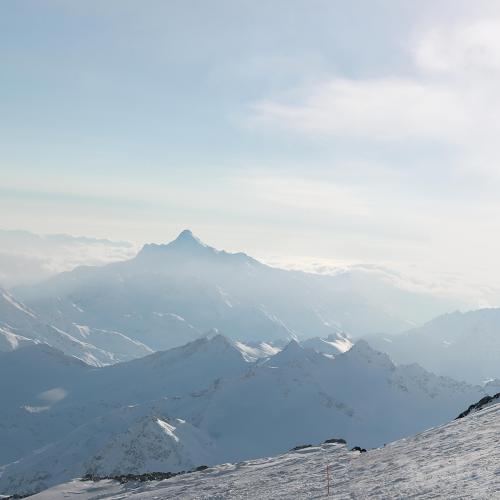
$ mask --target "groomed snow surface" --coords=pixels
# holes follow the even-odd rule
[[[38,500],[55,500],[65,498],[76,498],[83,500],[111,498],[152,499],[284,499],[321,498],[390,499],[399,498],[491,499],[500,498],[500,448],[497,441],[500,431],[500,403],[458,420],[366,453],[351,452],[342,444],[325,444],[287,453],[276,457],[222,465],[200,472],[183,475],[157,482],[121,484],[115,481],[85,482],[77,480],[51,488],[31,498]],[[330,496],[327,495],[326,465],[330,468]]]

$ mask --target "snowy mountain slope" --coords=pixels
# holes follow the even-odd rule
[[[208,435],[180,419],[168,420],[155,415],[145,417],[127,428],[126,432],[114,437],[110,442],[85,464],[85,470],[89,473],[101,476],[106,475],[112,475],[125,472],[135,474],[146,473],[150,471],[171,471],[190,470],[207,463],[213,463],[214,444]]]
[[[250,366],[246,354],[234,344],[219,335],[210,339],[202,338],[184,346],[163,352],[158,352],[143,358],[98,369],[92,368],[45,345],[23,348],[7,353],[0,353],[0,392],[2,396],[0,408],[0,465],[22,457],[38,448],[64,436],[75,428],[97,417],[115,409],[164,397],[178,397],[202,392],[222,378],[236,377],[246,372]],[[65,396],[50,403],[39,396],[57,390]]]
[[[398,363],[416,362],[425,368],[436,373],[472,383],[482,383],[493,378],[500,378],[500,309],[483,309],[465,313],[457,312],[441,316],[420,327],[396,336],[382,335],[372,336],[367,339],[374,348],[387,353]]]
[[[348,351],[353,345],[352,341],[344,334],[339,332],[329,336],[326,338],[315,337],[301,341],[301,345],[307,348],[310,348],[325,354],[336,355]]]
[[[111,362],[113,358],[112,354],[101,350],[89,344],[76,339],[67,333],[49,324],[45,323],[39,319],[36,313],[17,300],[10,294],[5,291],[0,289],[0,326],[5,332],[30,339],[34,341],[43,342],[63,351],[70,355],[77,357],[92,365],[97,366]]]
[[[37,343],[37,341],[14,333],[5,328],[0,327],[0,352],[6,352],[11,351],[23,346]]]
[[[166,396],[179,397],[202,391],[221,379],[238,377],[250,369],[251,363],[245,352],[239,349],[235,343],[220,335],[198,339],[183,346],[164,351],[160,351],[146,357],[106,367],[92,374],[82,387],[82,394],[76,393],[74,397],[80,399],[86,397],[97,404],[97,398],[102,399],[106,393],[106,403],[119,405],[142,402]]]
[[[100,349],[113,353],[117,361],[125,361],[145,356],[154,352],[151,348],[140,342],[131,339],[119,332],[90,328],[88,326],[73,324],[68,330],[74,337],[84,342],[89,343]]]
[[[35,495],[34,500],[54,500],[72,498],[87,500],[102,498],[142,499],[169,498],[197,499],[202,498],[234,499],[260,499],[366,498],[375,499],[400,498],[418,498],[491,499],[500,497],[499,469],[500,453],[497,440],[500,429],[500,405],[496,405],[464,418],[426,431],[413,437],[391,443],[384,447],[364,453],[349,452],[346,447],[336,444],[325,444],[273,457],[234,464],[224,464],[204,471],[179,476],[159,482],[133,483],[122,484],[111,480],[95,482],[75,480]],[[330,492],[327,496],[326,468],[328,464],[330,477]]]
[[[214,329],[236,340],[255,342],[294,338],[328,337],[344,330],[355,336],[379,331],[398,332],[443,310],[435,304],[426,314],[410,315],[405,307],[398,312],[398,298],[421,300],[419,295],[401,290],[372,276],[362,279],[354,272],[331,277],[271,268],[242,253],[233,254],[217,250],[200,242],[190,231],[183,231],[176,240],[164,245],[146,244],[134,259],[96,267],[80,267],[71,272],[61,274],[37,286],[17,288],[16,293],[48,321],[64,329],[66,321],[99,329],[117,331],[156,350],[178,346],[196,338],[202,333]]]
[[[482,388],[456,382],[450,379],[435,376],[416,366],[395,366],[388,357],[374,351],[364,342],[358,342],[351,350],[332,359],[292,342],[283,351],[257,365],[241,377],[223,381],[203,395],[171,401],[170,412],[217,437],[220,461],[231,461],[283,452],[298,442],[316,442],[331,434],[341,435],[351,443],[370,448],[451,419],[470,401],[479,399],[484,394]]]
[[[46,344],[41,343],[23,347],[11,352],[0,353],[0,465],[18,459],[50,441],[73,429],[72,419],[53,419],[53,411],[71,392],[76,383],[91,371],[91,367],[74,357],[67,356]]]
[[[71,325],[65,330],[43,321],[36,313],[4,290],[0,289],[0,350],[9,351],[30,343],[44,342],[70,355],[78,358],[93,366],[101,366],[150,354],[152,350],[137,341],[133,341],[120,333],[92,329],[82,326]]]
[[[67,384],[69,393],[63,404],[95,404],[104,399],[108,404],[130,404],[166,396],[180,396],[202,390],[218,379],[234,377],[246,372],[251,365],[245,352],[239,349],[238,345],[218,334],[210,338],[204,337],[180,347],[165,351],[160,351],[142,358],[97,369],[89,367],[75,358],[66,356],[62,353],[44,344],[19,349],[14,352],[0,354],[0,373],[15,380],[19,380],[22,385],[19,390],[8,393],[9,398],[2,398],[6,406],[11,397],[19,404],[37,392],[39,388],[52,384],[59,376],[61,381]],[[78,377],[72,378],[58,371],[58,364],[68,365],[75,364],[88,369],[79,370]],[[55,377],[49,376],[52,371],[59,374]],[[9,387],[7,381],[5,391]],[[49,357],[46,353],[55,355]]]
[[[264,342],[249,344],[245,344],[235,340],[234,344],[246,358],[249,361],[256,361],[259,359],[263,359],[274,355],[280,352],[281,348],[271,344]]]
[[[161,401],[157,405],[128,406],[99,417],[76,429],[61,440],[18,462],[4,468],[0,476],[0,491],[13,492],[24,495],[41,490],[74,477],[89,473],[99,475],[123,473],[139,473],[164,470],[175,471],[190,469],[207,462],[213,463],[212,456],[214,445],[209,436],[184,421],[177,419],[170,419],[163,414]]]
[[[40,393],[62,384],[71,387],[75,381],[91,371],[91,367],[77,358],[68,356],[46,344],[42,343],[34,344],[34,343],[10,352],[0,352],[0,391],[3,408],[31,402]]]

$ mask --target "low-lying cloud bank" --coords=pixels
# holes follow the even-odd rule
[[[120,242],[103,239],[84,237],[77,237],[65,234],[39,235],[26,231],[16,231],[0,230],[0,286],[7,288],[19,285],[33,284],[60,272],[67,271],[81,265],[98,265],[113,261],[128,259],[135,254],[136,248],[134,244],[129,242]]]

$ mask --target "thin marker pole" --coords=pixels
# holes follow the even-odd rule
[[[327,485],[327,494],[329,497],[330,493],[330,480],[329,469],[329,465],[328,463],[326,467]]]

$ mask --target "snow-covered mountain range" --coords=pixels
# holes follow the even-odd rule
[[[424,294],[404,291],[378,277],[349,272],[328,276],[272,268],[242,253],[233,254],[218,250],[203,243],[186,229],[170,244],[146,244],[135,258],[98,267],[80,267],[70,272],[63,273],[34,286],[16,288],[15,294],[48,323],[66,331],[74,325],[85,325],[92,329],[118,332],[155,350],[165,349],[181,345],[213,329],[231,338],[247,342],[326,337],[347,332],[353,337],[376,332],[400,332],[447,309],[438,299]],[[415,308],[408,308],[408,303],[414,304]]]
[[[364,453],[349,451],[343,444],[322,444],[272,457],[219,466],[161,481],[122,483],[110,480],[96,482],[75,480],[52,488],[35,496],[33,500],[53,500],[77,498],[83,500],[102,498],[142,499],[171,498],[195,499],[204,498],[233,499],[267,499],[364,498],[377,499],[400,498],[492,499],[500,497],[500,483],[498,479],[499,448],[497,443],[500,430],[500,403],[466,417],[426,431],[413,437],[391,443],[384,447]]]
[[[489,308],[464,313],[456,312],[440,316],[420,327],[408,331],[399,335],[391,335],[383,334],[367,337],[368,342],[376,349],[388,353],[397,363],[410,363],[415,362],[435,373],[474,383],[483,383],[492,379],[500,379],[500,308]]]
[[[484,395],[484,389],[433,375],[417,366],[395,366],[386,355],[374,351],[366,342],[360,341],[346,352],[335,356],[322,354],[292,341],[282,350],[265,357],[249,356],[247,347],[219,335],[198,339],[186,345],[139,359],[101,368],[90,367],[43,344],[29,346],[0,355],[0,393],[5,395],[0,412],[0,442],[8,445],[0,447],[0,464],[4,464],[0,482],[0,493],[31,493],[88,472],[97,474],[149,472],[151,467],[172,471],[281,453],[300,443],[319,442],[333,435],[345,437],[349,444],[374,447],[449,420]],[[14,382],[20,391],[8,390]]]
[[[0,291],[0,494],[29,494],[88,473],[100,476],[155,471],[177,471],[283,453],[300,443],[317,443],[335,435],[346,439],[349,444],[373,448],[453,419],[474,401],[497,402],[483,396],[499,392],[499,309],[449,314],[395,336],[414,321],[404,304],[413,299],[423,312],[440,306],[427,297],[397,289],[389,283],[369,281],[354,274],[324,276],[271,268],[242,253],[232,254],[207,246],[186,230],[175,240],[167,245],[146,245],[134,258],[97,267],[82,267],[56,276],[38,285]],[[478,405],[468,413],[481,412]],[[365,334],[370,343],[357,338]]]

